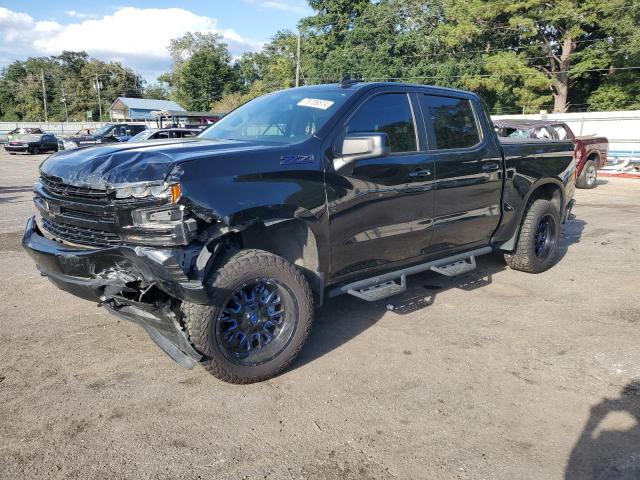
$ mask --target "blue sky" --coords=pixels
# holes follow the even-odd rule
[[[34,56],[59,54],[63,50],[85,50],[92,55],[104,60],[117,60],[141,73],[147,80],[152,81],[171,66],[166,47],[170,39],[181,35],[187,31],[217,32],[224,36],[233,56],[238,56],[247,51],[256,51],[279,29],[295,30],[298,20],[312,13],[305,0],[218,0],[182,1],[148,0],[117,3],[81,1],[33,0],[5,3],[0,0],[0,67],[18,59]]]

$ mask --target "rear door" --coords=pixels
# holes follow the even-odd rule
[[[471,248],[477,245],[487,245],[499,222],[501,211],[500,206],[502,186],[502,155],[493,139],[490,124],[482,111],[477,111],[477,105],[468,98],[463,96],[432,94],[420,94],[421,104],[429,141],[429,148],[435,171],[435,197],[434,230],[431,251],[436,252]],[[483,122],[488,133],[483,135]]]
[[[347,118],[337,141],[346,134],[387,133],[391,152],[381,157],[356,160],[335,171],[328,171],[326,176],[332,251],[332,275],[334,279],[421,257],[428,248],[431,241],[433,217],[433,163],[425,151],[426,141],[423,128],[417,129],[423,122],[413,93],[399,91],[374,94],[363,100]]]

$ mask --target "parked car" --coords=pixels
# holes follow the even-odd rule
[[[33,154],[37,154],[47,152],[58,152],[58,140],[53,134],[26,134],[28,135],[23,135],[16,139],[10,141],[4,145],[5,150],[11,154],[14,154],[20,152]]]
[[[15,140],[24,135],[37,134],[41,134],[45,133],[39,128],[31,127],[20,127],[10,131],[7,135],[7,142]]]
[[[574,143],[574,148],[577,171],[576,187],[581,188],[595,188],[597,179],[597,171],[606,165],[609,143],[607,137],[587,136],[576,136],[566,123],[549,120],[530,120],[510,119],[508,120],[498,120],[494,121],[498,135],[502,137],[521,138],[536,138],[560,140],[569,139]]]
[[[248,383],[267,379],[283,371],[298,356],[312,327],[314,308],[327,298],[346,293],[370,302],[403,292],[409,275],[429,270],[450,276],[474,270],[476,256],[497,252],[503,253],[510,268],[532,273],[544,272],[555,263],[562,223],[568,218],[573,204],[575,165],[571,141],[499,140],[479,96],[465,91],[391,83],[356,83],[346,80],[340,84],[303,87],[267,94],[243,105],[193,139],[164,143],[117,144],[54,154],[43,163],[33,192],[37,215],[29,219],[22,243],[42,274],[63,290],[96,302],[117,316],[139,323],[168,355],[189,369],[199,362],[212,374],[227,382]]]
[[[143,131],[147,128],[145,124],[135,124],[121,123],[119,124],[107,124],[97,129],[90,134],[86,134],[64,138],[59,140],[59,150],[67,150],[103,144],[127,141],[133,136]]]
[[[161,129],[147,129],[130,138],[128,142],[136,142],[149,140],[187,138],[194,137],[200,133],[200,129],[176,128],[163,128]]]

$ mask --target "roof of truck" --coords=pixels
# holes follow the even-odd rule
[[[352,81],[346,84],[336,83],[331,83],[312,85],[308,85],[300,87],[295,87],[295,89],[306,90],[316,90],[321,89],[332,90],[339,89],[347,91],[350,90],[357,90],[384,87],[403,87],[421,88],[438,91],[444,93],[454,93],[458,95],[462,94],[467,96],[478,97],[475,93],[465,90],[422,84],[418,84],[395,82],[389,81],[381,82]]]

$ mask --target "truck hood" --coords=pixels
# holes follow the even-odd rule
[[[195,139],[193,140],[153,141],[141,143],[127,143],[81,149],[65,150],[51,156],[40,165],[41,173],[65,184],[96,189],[105,189],[110,186],[142,182],[162,182],[178,164],[203,158],[214,160],[239,151],[255,151],[270,150],[283,147],[276,147],[272,144],[265,144],[231,140]]]

